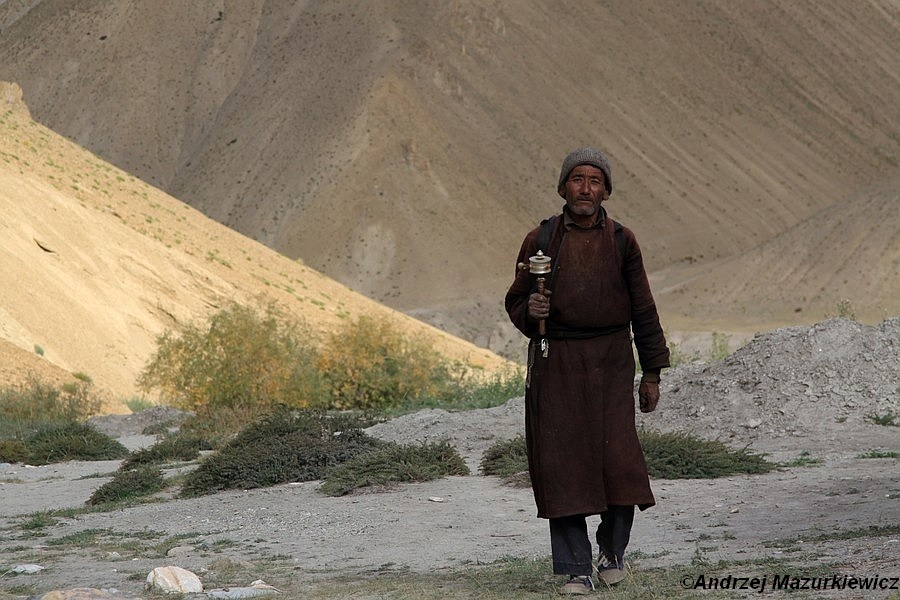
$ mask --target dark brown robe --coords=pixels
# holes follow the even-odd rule
[[[535,275],[519,269],[504,302],[513,325],[532,339],[529,351],[529,370],[526,391],[526,439],[532,484],[539,517],[547,518],[604,512],[609,504],[639,506],[642,510],[655,504],[642,450],[636,434],[634,387],[635,366],[631,335],[632,331],[642,368],[647,372],[669,366],[669,354],[635,235],[624,227],[625,265],[615,239],[613,224],[603,213],[600,222],[593,228],[566,227],[563,215],[557,221],[546,252],[558,266],[551,286],[549,279],[551,313],[547,321],[549,352],[545,359],[537,345],[538,323],[527,316],[527,298],[535,290]],[[538,227],[524,239],[516,262],[525,262],[537,252]],[[572,335],[590,336],[580,340]]]

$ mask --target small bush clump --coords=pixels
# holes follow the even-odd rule
[[[165,488],[165,482],[162,471],[158,468],[147,465],[143,465],[133,469],[120,469],[110,481],[104,484],[93,493],[86,504],[93,506],[114,502],[129,500],[157,493]]]
[[[420,445],[402,445],[390,443],[369,452],[358,455],[330,470],[320,489],[323,493],[333,496],[341,496],[361,488],[372,486],[382,486],[395,482],[417,482],[428,481],[450,475],[468,475],[470,471],[456,449],[446,441],[437,443],[424,443]]]
[[[483,455],[480,465],[480,469],[484,475],[504,477],[510,477],[518,474],[528,469],[528,461],[524,436],[520,435],[514,438],[497,442],[487,449]]]
[[[712,362],[723,360],[728,357],[731,353],[729,345],[729,337],[725,334],[717,332],[712,332],[711,337],[711,344],[709,352],[709,361]]]
[[[738,474],[757,474],[769,472],[778,466],[765,460],[761,456],[750,453],[745,449],[736,450],[717,440],[706,440],[682,433],[663,433],[656,431],[640,430],[639,436],[644,452],[649,473],[652,477],[667,479],[709,479]]]
[[[25,444],[29,452],[28,462],[39,465],[75,460],[115,460],[125,458],[129,452],[121,443],[109,436],[83,423],[70,422],[61,424],[45,426],[25,439]]]
[[[202,461],[197,469],[187,474],[182,489],[182,496],[189,497],[203,495],[226,489],[248,489],[274,485],[282,483],[323,479],[328,468],[341,463],[356,455],[374,448],[383,443],[362,432],[351,416],[331,417],[320,412],[305,410],[294,411],[281,407],[244,429],[218,452]]]
[[[129,470],[142,465],[149,465],[158,464],[170,461],[192,461],[199,457],[199,453],[203,446],[203,442],[200,437],[192,434],[175,434],[161,439],[151,446],[134,451],[127,457],[121,466],[120,470]]]
[[[898,415],[896,415],[890,411],[888,411],[882,415],[876,414],[868,415],[866,419],[877,425],[888,426],[900,426],[900,421],[898,421]]]

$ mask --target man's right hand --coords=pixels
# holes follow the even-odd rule
[[[545,290],[543,294],[535,292],[530,295],[528,301],[528,316],[532,319],[537,320],[546,319],[549,317],[550,309],[550,304],[549,297],[551,293],[549,290]]]
[[[646,413],[651,413],[656,409],[660,396],[659,386],[658,382],[642,381],[639,386],[639,403],[641,412]]]

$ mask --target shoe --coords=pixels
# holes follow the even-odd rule
[[[593,582],[590,576],[578,576],[570,575],[570,580],[559,589],[560,593],[565,594],[574,594],[583,595],[592,593],[595,589]]]
[[[615,585],[625,579],[627,574],[624,562],[619,563],[615,560],[610,560],[605,554],[601,554],[600,558],[597,564],[597,574],[598,578],[609,586]]]

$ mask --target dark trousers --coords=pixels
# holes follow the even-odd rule
[[[592,575],[592,546],[587,532],[586,515],[574,515],[549,519],[554,574],[583,575]],[[620,568],[624,568],[624,553],[629,542],[634,516],[634,506],[610,505],[607,511],[601,513],[601,522],[597,529],[596,536],[600,554],[605,555],[611,562],[615,561]]]

